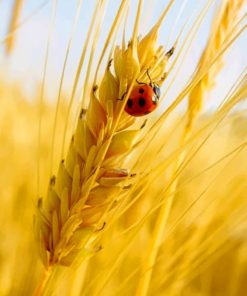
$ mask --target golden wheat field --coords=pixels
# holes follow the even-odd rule
[[[9,0],[0,2],[1,27],[0,78],[0,211],[0,296],[166,296],[247,296],[247,138],[246,13],[247,3],[243,0],[91,0]]]

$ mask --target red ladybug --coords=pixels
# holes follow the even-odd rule
[[[160,90],[159,86],[151,82],[151,80],[150,79],[150,84],[138,83],[143,85],[134,88],[131,93],[127,101],[125,108],[125,110],[128,114],[136,117],[141,116],[148,114],[157,108],[158,103],[160,96]]]

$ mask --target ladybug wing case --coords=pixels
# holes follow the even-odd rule
[[[147,85],[143,85],[145,86],[139,86],[133,89],[128,100],[126,105],[125,110],[129,115],[136,116],[142,116],[147,114],[151,112],[157,107],[158,97],[157,92],[156,94],[154,90],[151,86]]]

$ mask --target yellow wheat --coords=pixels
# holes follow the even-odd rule
[[[80,12],[85,13],[82,5],[85,1],[78,1],[74,22],[67,46],[59,84],[57,107],[45,102],[45,87],[49,82],[46,76],[49,70],[50,46],[53,42],[52,31],[59,13],[60,1],[54,1],[50,32],[46,53],[42,87],[42,103],[34,98],[30,104],[20,91],[1,78],[0,97],[1,160],[0,183],[0,205],[3,210],[0,217],[0,231],[2,238],[0,246],[0,295],[64,295],[68,296],[87,295],[109,296],[114,295],[214,295],[223,294],[227,296],[244,295],[246,291],[245,275],[247,271],[246,229],[247,213],[246,194],[247,190],[246,157],[246,108],[242,101],[247,97],[246,70],[239,76],[215,111],[205,116],[199,116],[207,92],[215,83],[215,77],[222,68],[224,54],[246,28],[240,14],[245,1],[221,1],[214,17],[208,41],[190,81],[184,88],[176,80],[191,45],[214,0],[207,0],[191,26],[189,18],[177,37],[173,36],[176,49],[171,65],[168,59],[175,49],[157,45],[159,29],[168,14],[173,13],[179,1],[170,1],[150,31],[140,38],[140,26],[147,25],[145,16],[151,12],[152,1],[136,1],[122,0],[103,44],[99,43],[109,0],[96,1],[90,25],[83,45],[67,107],[65,103],[63,92],[70,52],[72,48]],[[149,84],[148,73],[159,86],[163,86],[160,105],[156,112],[141,118],[130,117],[124,110],[131,90],[137,86],[137,80]],[[33,201],[36,191],[34,179],[38,122],[40,114],[39,164],[40,196],[35,202],[35,240],[32,233],[33,217]],[[15,1],[11,31],[4,40],[8,39],[23,23],[17,22],[21,1]],[[188,111],[176,110],[177,106],[189,97]],[[78,93],[82,102],[76,112],[79,116],[72,114]],[[133,31],[127,44],[126,38],[134,11]],[[174,82],[179,94],[174,98],[170,90]],[[59,163],[59,170],[53,175],[55,163]],[[35,242],[38,246],[40,261],[35,251]],[[122,44],[117,42],[123,29]],[[85,82],[79,94],[82,77]],[[102,49],[98,57],[97,49],[102,45]],[[187,25],[192,27],[186,34]],[[43,181],[50,179],[49,186]],[[163,103],[169,105],[163,110]]]
[[[134,122],[134,118],[122,112],[132,87],[136,84],[135,80],[143,76],[142,82],[148,82],[148,77],[144,75],[149,68],[153,80],[163,82],[163,77],[169,56],[160,48],[156,47],[158,24],[141,40],[137,39],[135,30],[133,38],[128,45],[123,44],[122,48],[116,47],[113,58],[114,62],[114,73],[111,69],[111,60],[108,65],[99,87],[95,85],[91,87],[89,107],[81,110],[76,129],[71,141],[66,159],[62,160],[57,175],[51,178],[46,198],[39,199],[36,218],[36,237],[39,243],[39,247],[42,260],[48,271],[54,265],[58,264],[70,266],[77,256],[87,256],[97,251],[97,246],[94,246],[94,241],[107,219],[107,214],[112,211],[120,199],[128,193],[129,184],[133,182],[133,177],[125,160],[134,146],[141,141],[141,129],[131,127]],[[45,279],[37,290],[38,295],[43,288]],[[161,60],[158,65],[155,60]]]

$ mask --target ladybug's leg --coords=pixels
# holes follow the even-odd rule
[[[153,83],[151,77],[149,73],[149,69],[148,67],[146,73],[147,71],[147,75],[150,81],[150,85],[153,86]]]
[[[120,97],[122,98],[117,98],[117,100],[122,101],[126,95],[127,94],[127,90],[126,92],[124,92],[122,96]]]
[[[140,82],[136,79],[137,84],[142,85],[146,85],[146,83],[142,82]]]

